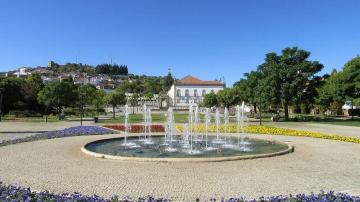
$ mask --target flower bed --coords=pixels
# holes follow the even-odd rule
[[[42,133],[27,137],[10,140],[7,140],[0,142],[0,146],[3,146],[7,145],[20,143],[25,142],[29,142],[38,140],[49,139],[67,137],[73,136],[90,135],[96,135],[111,134],[115,132],[112,130],[100,127],[94,126],[79,126],[75,127],[72,127],[61,130],[51,131]]]
[[[132,199],[128,197],[120,198],[116,196],[109,198],[104,198],[96,195],[90,196],[80,194],[75,192],[71,194],[65,193],[58,194],[52,193],[48,191],[36,192],[33,191],[29,188],[24,188],[10,185],[5,187],[0,181],[0,201],[22,201],[26,202],[35,201],[40,202],[44,201],[69,202],[84,202],[88,201],[95,202],[159,202],[168,202],[172,200],[164,198],[155,198],[150,196],[144,197],[140,197],[136,199]],[[285,202],[289,201],[294,202],[308,201],[315,202],[331,202],[335,201],[348,202],[355,202],[360,201],[360,197],[352,196],[348,194],[342,193],[336,193],[331,191],[329,192],[321,192],[318,194],[313,194],[307,195],[303,194],[299,194],[295,196],[290,195],[288,196],[283,196],[261,197],[257,199],[249,200],[245,200],[243,197],[229,198],[228,199],[224,198],[221,199],[222,202],[235,202],[252,201],[275,202]],[[218,201],[215,199],[211,198],[206,201]],[[201,201],[195,198],[194,198],[194,201]]]
[[[140,133],[144,132],[144,125],[135,124],[130,126],[130,131],[128,132],[135,133]],[[165,132],[165,129],[163,125],[151,125],[151,132]],[[104,125],[103,127],[109,128],[115,130],[123,131],[125,130],[125,126],[123,125]]]
[[[266,126],[253,125],[249,125],[244,127],[245,132],[249,133],[260,134],[278,135],[293,136],[298,136],[318,138],[335,140],[360,144],[360,138],[340,136],[340,135],[327,134],[315,132],[299,130],[289,129],[276,127]],[[236,133],[237,131],[237,126],[232,124],[227,127],[226,131],[229,133]],[[205,128],[204,124],[197,124],[199,125],[195,126],[193,130],[197,132],[205,132]],[[216,126],[211,124],[208,128],[208,132],[216,132]],[[222,125],[218,128],[221,133],[225,132],[225,127],[226,126]],[[177,130],[182,133],[183,127],[184,126],[180,125],[176,125]]]

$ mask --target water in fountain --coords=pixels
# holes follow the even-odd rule
[[[209,150],[216,150],[217,148],[209,146],[208,145],[208,128],[211,123],[211,118],[210,109],[208,108],[206,108],[205,117],[205,150],[211,151]]]
[[[220,135],[220,127],[221,121],[220,114],[218,108],[217,108],[215,113],[215,117],[216,131],[216,139],[212,142],[218,144],[223,144],[224,142],[225,141],[221,140]]]
[[[189,129],[189,133],[192,133],[193,129],[194,115],[193,105],[191,104],[189,105],[188,118],[188,122],[189,126],[188,124]]]
[[[144,129],[143,134],[144,132],[143,136],[143,140],[142,138],[141,141],[145,141],[147,137],[146,135],[147,133],[147,108],[146,104],[143,104],[142,111],[143,109],[142,113],[143,111],[143,127]],[[140,135],[139,138],[141,137]]]
[[[183,128],[182,141],[182,147],[184,148],[188,148],[190,147],[189,140],[189,125],[187,124],[183,124]]]
[[[145,135],[145,139],[144,144],[154,144],[154,143],[151,139],[151,124],[152,122],[151,109],[146,107],[145,118],[145,123],[147,123],[143,126],[147,129],[144,130],[148,133],[146,134]]]
[[[227,138],[229,134],[228,133],[229,116],[229,112],[227,107],[225,107],[224,112],[224,145],[223,143],[222,147],[227,148],[232,148],[235,146],[231,143],[230,138]]]
[[[227,107],[225,107],[224,112],[224,135],[225,143],[227,143],[227,134],[228,130],[227,132],[229,121],[229,112]]]
[[[167,120],[165,130],[166,128],[166,134],[164,140],[164,145],[170,145],[164,150],[169,152],[173,152],[177,151],[177,149],[173,147],[173,143],[175,140],[173,137],[175,130],[174,117],[173,113],[173,109],[171,107],[168,109],[167,116]]]
[[[246,115],[245,114],[245,110],[246,106],[245,106],[244,102],[242,102],[241,111],[241,129],[243,136],[242,144],[244,145],[248,145],[250,144],[246,137],[245,128],[244,129],[245,123],[245,119],[247,119]]]
[[[194,116],[194,124],[193,124],[194,129],[193,133],[194,131],[194,141],[199,142],[203,141],[202,140],[202,138],[201,140],[198,134],[198,125],[200,121],[199,111],[199,107],[197,106],[195,107]]]
[[[189,133],[189,128],[188,124],[184,124],[183,129],[184,127],[183,140],[182,147],[186,149],[186,150],[183,151],[191,155],[195,155],[203,153],[199,150],[195,148],[198,148],[194,146],[195,142],[194,141],[193,133]]]
[[[127,141],[128,137],[128,133],[130,128],[129,121],[129,112],[128,105],[125,105],[124,108],[125,119],[124,124],[124,135],[125,135],[124,139],[124,143],[121,145],[123,146],[131,148],[137,148],[138,146],[138,145],[132,142],[129,142]]]
[[[238,147],[243,151],[248,151],[252,150],[247,146],[250,144],[245,137],[244,123],[245,117],[245,105],[243,101],[241,108],[238,104],[236,107],[236,113],[237,129],[238,143]],[[240,135],[240,128],[241,130],[241,134],[243,135]]]

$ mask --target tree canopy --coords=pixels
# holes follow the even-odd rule
[[[58,112],[59,119],[61,119],[61,113],[64,107],[66,107],[70,106],[74,104],[78,98],[76,88],[76,86],[72,83],[64,81],[58,82],[60,81],[56,81],[48,84],[39,92],[38,97],[39,102],[49,107],[51,107],[55,108]]]

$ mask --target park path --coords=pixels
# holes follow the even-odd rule
[[[360,138],[360,127],[345,126],[326,124],[318,123],[298,122],[267,122],[263,124],[266,125],[292,129],[309,131],[316,132],[331,134],[342,135],[342,136],[355,137]]]
[[[10,122],[6,121],[4,122],[0,122],[0,141],[21,138],[30,136],[46,131],[60,130],[66,128],[75,126],[79,126],[81,124],[78,122],[71,122],[67,121],[51,122],[46,123],[44,122]],[[88,122],[83,122],[83,125],[90,125],[94,122],[86,121]]]

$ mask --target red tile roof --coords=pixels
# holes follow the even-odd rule
[[[218,81],[204,81],[197,78],[193,76],[189,75],[179,80],[176,80],[175,83],[177,85],[205,85],[209,86],[210,85],[219,86],[223,86],[224,84]]]

